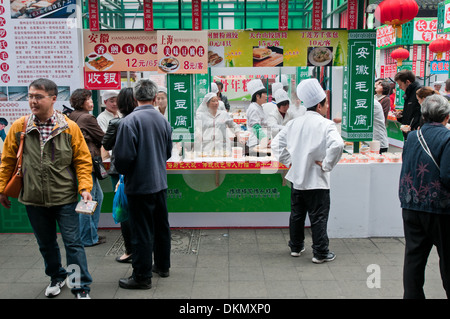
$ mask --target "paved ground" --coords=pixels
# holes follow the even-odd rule
[[[86,249],[89,267],[93,280],[91,297],[98,299],[147,299],[316,299],[320,298],[341,299],[361,298],[366,299],[402,299],[402,275],[404,238],[330,239],[330,249],[338,255],[335,261],[319,265],[311,263],[311,237],[308,229],[306,243],[306,250],[301,257],[293,258],[287,245],[288,229],[220,229],[202,230],[179,229],[173,230],[172,267],[168,278],[153,277],[153,289],[140,291],[126,290],[118,287],[118,278],[131,276],[131,265],[117,263],[114,259],[124,249],[119,229],[106,229],[99,232],[107,238],[107,243]],[[0,234],[0,299],[45,299],[44,291],[50,279],[44,274],[43,262],[33,234]],[[432,250],[426,271],[425,291],[427,298],[446,298],[440,278],[437,253]],[[64,288],[58,299],[73,299],[69,289]],[[368,288],[368,282],[373,285],[379,283],[380,287]],[[63,260],[66,252],[62,248]]]

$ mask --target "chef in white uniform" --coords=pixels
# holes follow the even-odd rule
[[[290,107],[290,100],[288,96],[287,92],[282,89],[278,89],[273,95],[276,101],[276,109],[272,110],[268,117],[267,121],[270,128],[271,128],[272,138],[274,138],[289,121],[293,119],[293,117],[288,111]]]
[[[195,149],[199,154],[201,153],[205,156],[231,156],[231,148],[233,145],[235,135],[241,144],[245,144],[241,138],[240,133],[241,130],[239,125],[235,123],[229,114],[226,110],[219,110],[219,98],[216,93],[211,92],[205,96],[202,103],[199,108],[200,112],[197,112],[195,123]],[[230,128],[231,134],[226,130]]]
[[[220,92],[219,93],[219,89],[216,83],[214,82],[212,82],[211,85],[211,92],[216,94],[218,96]],[[223,111],[227,111],[225,106],[224,102],[219,99],[219,110]]]
[[[315,264],[334,260],[336,255],[328,249],[329,242],[327,232],[327,224],[330,206],[330,172],[338,162],[342,154],[344,143],[333,121],[325,118],[328,111],[328,102],[324,91],[316,79],[307,79],[300,82],[297,88],[297,95],[303,102],[307,110],[306,114],[291,121],[277,134],[272,143],[272,151],[275,157],[282,163],[290,167],[286,177],[292,184],[291,191],[291,212],[289,224],[291,256],[298,257],[304,250],[304,224],[307,213],[311,222],[313,256],[312,260]]]
[[[282,89],[283,89],[283,84],[280,82],[274,82],[271,87],[272,91],[272,101],[270,102],[264,103],[262,106],[266,116],[269,116],[272,112],[273,111],[277,109],[277,103],[275,99],[274,94],[277,90]]]
[[[263,104],[267,102],[267,91],[261,80],[256,79],[248,82],[247,85],[248,91],[250,92],[252,99],[246,113],[247,117],[247,127],[251,134],[248,141],[249,150],[258,145],[262,148],[266,148],[270,143],[271,135],[268,128],[267,118],[262,107]]]

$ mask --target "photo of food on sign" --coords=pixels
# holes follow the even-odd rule
[[[169,57],[162,58],[159,62],[158,67],[163,71],[168,73],[175,72],[179,67],[179,61],[174,57],[169,56]]]
[[[11,18],[27,19],[40,18],[75,18],[76,12],[76,0],[11,0],[10,9],[11,7]]]
[[[271,46],[267,47],[253,47],[253,67],[268,67],[283,66],[283,47],[278,47]]]
[[[308,47],[307,61],[307,65],[310,66],[330,66],[332,65],[333,55],[333,47]]]
[[[93,52],[86,56],[85,59],[85,65],[89,68],[94,71],[105,71],[111,68],[114,63],[114,60],[112,56],[108,53],[106,53],[102,55],[100,55],[94,52]]]
[[[224,65],[224,58],[223,60],[224,52],[224,48],[222,47],[218,48],[214,48],[216,51],[209,50],[208,53],[208,65],[211,67],[216,66],[214,67],[219,67]]]

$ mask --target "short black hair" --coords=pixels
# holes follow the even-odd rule
[[[39,78],[39,79],[33,81],[29,86],[29,88],[33,87],[40,90],[43,90],[49,94],[49,95],[56,96],[58,95],[58,89],[56,83],[51,80],[43,78]]]
[[[267,90],[266,89],[262,89],[258,91],[252,95],[251,103],[252,102],[256,102],[256,97],[257,95],[261,96],[263,93],[267,93]]]

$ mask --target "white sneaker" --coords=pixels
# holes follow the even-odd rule
[[[54,280],[52,280],[48,287],[47,287],[45,292],[45,296],[50,298],[59,295],[61,291],[61,289],[65,284],[65,280],[60,281]]]
[[[329,252],[327,256],[325,257],[315,257],[315,255],[312,259],[312,262],[317,264],[321,264],[321,263],[333,261],[336,257],[336,256],[333,252]]]
[[[291,249],[291,256],[293,257],[297,257],[301,256],[301,253],[305,251],[305,248],[302,248],[299,252],[295,251],[292,251]]]

